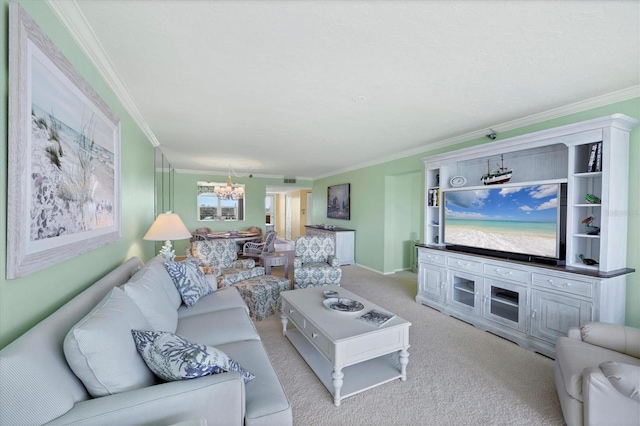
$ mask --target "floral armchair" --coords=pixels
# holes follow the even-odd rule
[[[340,285],[342,271],[340,267],[340,262],[335,256],[335,246],[333,241],[330,237],[324,236],[301,236],[296,239],[295,244],[294,273],[294,288],[298,289],[311,286]]]
[[[193,241],[186,251],[187,257],[194,257],[198,262],[198,264],[205,273],[217,276],[218,288],[230,286],[237,282],[242,281],[257,276],[264,275],[265,271],[263,267],[255,267],[255,261],[252,259],[237,259],[237,247],[235,242],[230,239],[216,239],[218,240],[198,241]]]

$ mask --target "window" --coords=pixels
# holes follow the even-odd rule
[[[223,183],[207,182],[198,181],[197,195],[197,208],[199,221],[244,221],[244,205],[245,197],[243,184],[234,184],[229,192],[231,194],[221,197],[216,192],[216,188],[226,188],[227,184]]]

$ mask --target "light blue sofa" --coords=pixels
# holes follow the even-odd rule
[[[0,351],[0,425],[81,424],[123,425],[136,424],[171,424],[195,419],[206,420],[207,425],[292,425],[291,407],[250,318],[246,306],[235,287],[225,288],[205,296],[189,309],[183,304],[177,310],[177,327],[175,333],[189,340],[218,348],[257,377],[245,384],[239,372],[229,372],[192,379],[169,382],[162,382],[158,379],[148,386],[99,397],[91,397],[82,381],[78,379],[69,365],[63,349],[63,343],[69,331],[110,294],[128,294],[114,287],[124,285],[142,264],[138,258],[132,258],[81,293],[19,338]],[[156,257],[146,267],[160,277],[164,268],[161,258]]]

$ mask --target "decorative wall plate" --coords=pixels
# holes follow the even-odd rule
[[[451,186],[456,187],[460,187],[464,186],[466,182],[466,178],[462,176],[455,176],[451,178],[450,181]]]

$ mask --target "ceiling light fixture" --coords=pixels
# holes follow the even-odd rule
[[[241,186],[234,186],[230,176],[231,172],[231,168],[229,167],[228,177],[226,186],[214,186],[214,192],[219,199],[226,200],[233,200],[242,199],[244,196],[244,188]]]

